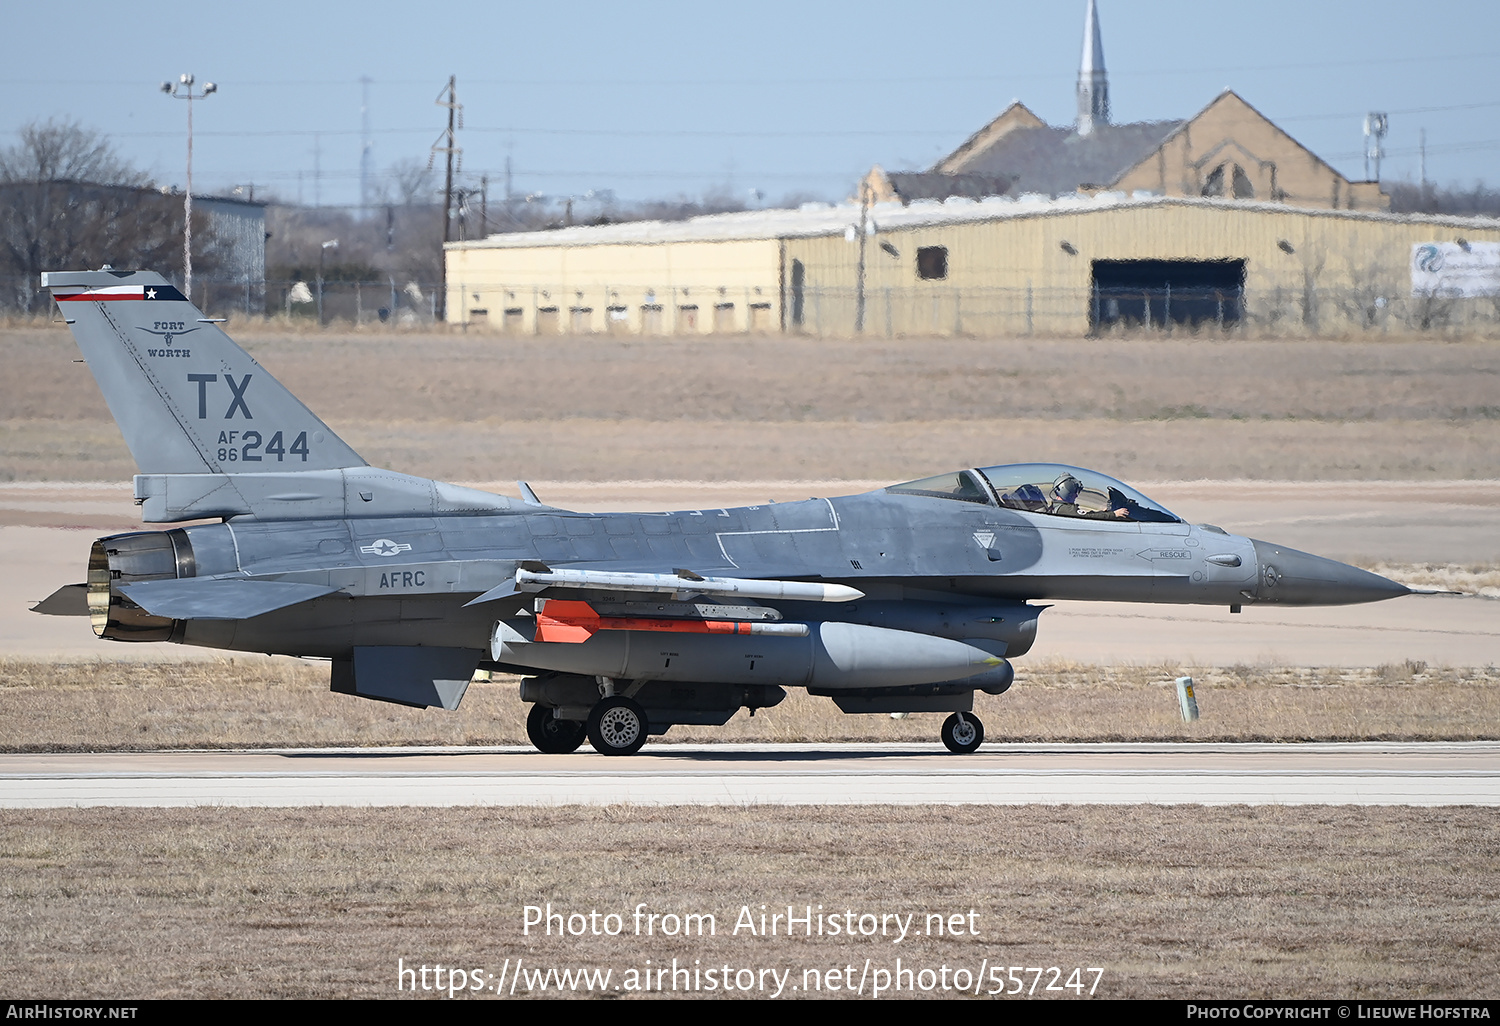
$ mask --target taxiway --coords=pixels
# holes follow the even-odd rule
[[[952,758],[936,744],[653,745],[637,756],[606,758],[586,751],[553,757],[522,748],[410,748],[88,754],[0,755],[0,807],[349,806],[767,805],[1272,804],[1500,806],[1500,742],[1440,743],[1376,743],[1337,744],[990,744],[974,755]]]

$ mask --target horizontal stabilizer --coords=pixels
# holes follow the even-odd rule
[[[72,584],[57,589],[54,593],[31,608],[32,612],[48,615],[61,616],[90,616],[87,601],[87,584]]]
[[[189,578],[148,581],[119,586],[119,591],[152,615],[181,620],[237,620],[250,618],[337,592],[336,588],[306,583],[236,579]]]

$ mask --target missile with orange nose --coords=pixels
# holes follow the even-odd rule
[[[721,620],[653,618],[626,616],[602,616],[588,602],[568,600],[546,600],[536,614],[536,642],[583,643],[600,630],[633,631],[668,633],[741,635],[770,635],[796,637],[807,637],[809,626],[800,623],[748,622]]]

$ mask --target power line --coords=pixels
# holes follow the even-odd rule
[[[1466,143],[1447,144],[1438,146],[1428,145],[1425,150],[1429,155],[1435,153],[1475,152],[1500,148],[1500,139]],[[1384,148],[1383,152],[1387,157],[1395,155],[1409,156],[1420,154],[1420,147]],[[1361,160],[1365,155],[1364,151],[1333,154],[1324,158],[1331,160]]]
[[[748,139],[849,138],[876,138],[926,136],[945,138],[968,135],[973,128],[892,128],[815,130],[751,129],[564,128],[523,126],[466,126],[464,131],[485,134],[577,137],[649,138],[744,138]],[[201,137],[261,138],[364,135],[364,129],[271,129],[240,131],[205,131],[196,133]],[[1476,103],[1440,105],[1387,110],[1390,115],[1405,115],[1500,108],[1500,100]],[[1275,123],[1361,119],[1365,112],[1290,115],[1270,118]],[[106,133],[112,138],[176,138],[178,133],[165,131]],[[371,135],[424,135],[430,133],[430,127],[372,129]],[[9,129],[9,134],[18,134],[22,129]]]
[[[1191,68],[1143,68],[1137,71],[1121,66],[1111,72],[1111,78],[1153,78],[1192,75],[1281,71],[1437,63],[1452,64],[1461,61],[1500,59],[1498,51],[1391,58],[1375,56],[1338,61],[1314,60],[1273,64],[1220,65]],[[527,78],[467,79],[469,86],[528,87],[552,88],[562,86],[617,89],[625,87],[656,86],[667,88],[727,86],[766,87],[764,75],[743,78],[639,79],[612,78],[593,80],[570,77],[553,79]],[[1054,81],[1075,78],[1075,72],[1028,72],[1024,73],[992,74],[889,76],[885,75],[796,78],[777,78],[776,84],[789,86],[1001,82],[1023,80]],[[52,81],[36,78],[0,79],[0,86],[51,86],[64,85],[118,88],[141,84],[139,79],[81,80],[74,78]],[[236,88],[259,87],[317,88],[357,85],[357,80],[297,80],[280,78],[268,80],[247,79],[235,82]],[[413,87],[429,85],[425,80],[381,79],[380,86]]]
[[[961,135],[973,129],[935,129],[797,130],[631,129],[572,129],[517,127],[466,127],[464,131],[495,134],[575,136],[700,138],[707,137],[750,138],[821,138],[838,137],[861,138],[897,135],[919,135],[946,136]],[[275,129],[268,130],[199,132],[200,137],[210,136],[244,138],[306,137],[315,135],[332,136],[353,136],[363,134],[359,129]],[[156,131],[107,133],[112,138],[174,138],[177,133]],[[431,127],[372,129],[371,135],[426,135]],[[9,133],[18,134],[22,129],[11,129]]]
[[[511,170],[514,176],[544,177],[690,180],[701,179],[723,179],[725,169],[624,171],[617,169],[591,170],[536,169],[516,167]],[[736,176],[754,180],[775,179],[795,180],[813,178],[858,178],[864,170],[810,171],[748,171],[737,169]],[[295,180],[300,172],[290,171],[259,172],[248,171],[241,166],[225,171],[198,172],[241,181],[269,182]],[[320,178],[326,181],[358,181],[360,171],[352,169],[321,170]],[[504,174],[503,169],[484,168],[469,172],[470,182],[480,175],[498,177]],[[398,181],[397,175],[388,171],[376,173],[377,180]]]
[[[1403,109],[1390,109],[1385,112],[1391,115],[1406,115],[1467,110],[1484,109],[1500,107],[1500,101],[1450,105],[1420,107]],[[1295,115],[1271,119],[1278,122],[1309,121],[1313,120],[1360,119],[1365,116],[1365,112],[1350,113],[1307,115]]]

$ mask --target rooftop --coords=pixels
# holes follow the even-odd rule
[[[1290,207],[1286,204],[1204,198],[1165,197],[1149,193],[1102,192],[1094,195],[1076,194],[1053,199],[1037,193],[987,198],[979,201],[956,197],[946,201],[918,200],[904,206],[899,203],[877,203],[869,209],[870,224],[880,231],[1057,215],[1121,208],[1203,207],[1240,212],[1298,213],[1304,216],[1430,224],[1460,228],[1500,230],[1500,219],[1430,215],[1399,215],[1382,212]],[[747,241],[851,234],[857,230],[861,214],[858,203],[807,204],[797,209],[778,209],[707,215],[683,221],[638,221],[604,225],[577,226],[534,232],[495,234],[481,240],[445,243],[446,250],[520,249],[561,246],[642,245],[705,241]]]
[[[1160,148],[1164,141],[1184,123],[1179,120],[1117,124],[1097,123],[1086,136],[1070,127],[1015,128],[990,145],[965,165],[965,172],[1013,178],[1012,191],[1058,195],[1075,192],[1081,187],[1104,188]]]

